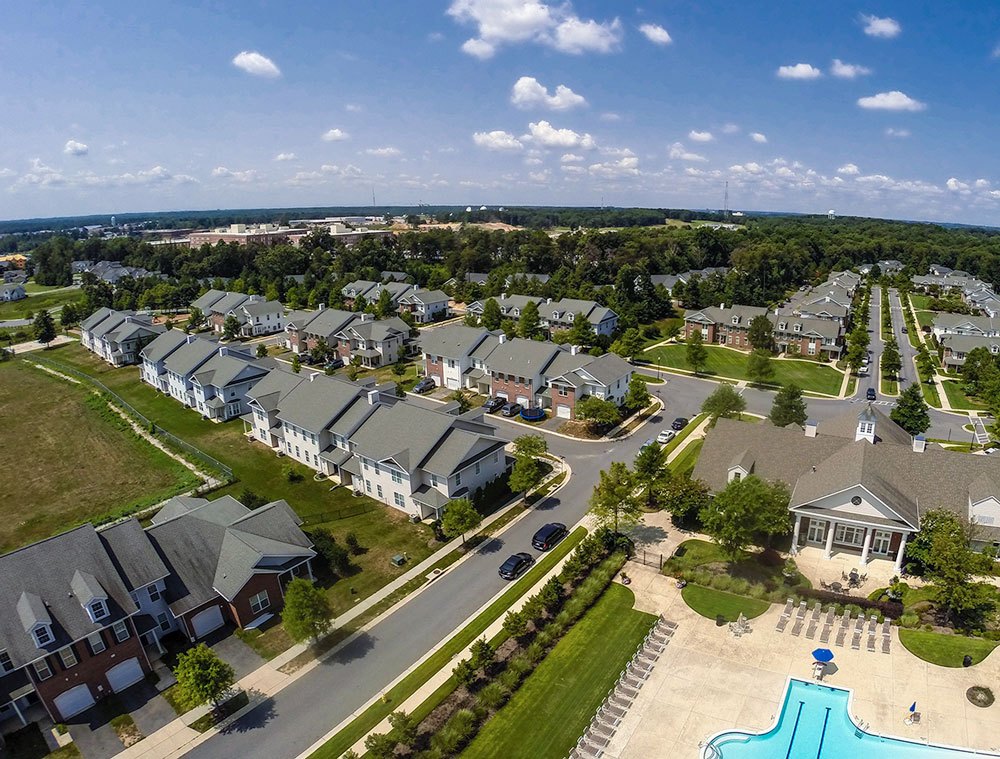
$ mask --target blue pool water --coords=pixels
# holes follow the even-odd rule
[[[880,737],[860,730],[849,717],[849,691],[808,681],[791,679],[777,724],[768,732],[756,735],[735,731],[719,734],[713,738],[703,754],[708,759],[904,759],[958,759],[962,757],[985,756],[989,754],[951,748],[929,746],[900,739]],[[906,729],[902,723],[906,712],[900,711],[900,730]]]

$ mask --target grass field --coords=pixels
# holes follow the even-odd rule
[[[894,396],[899,394],[899,384],[897,380],[882,376],[880,379],[880,393],[884,395]]]
[[[770,363],[774,369],[772,383],[782,385],[793,383],[799,386],[802,390],[833,395],[838,395],[844,376],[831,366],[805,360],[774,360]],[[708,357],[704,374],[738,380],[749,380],[746,371],[747,355],[737,351],[715,346],[706,346]],[[686,362],[686,345],[667,345],[647,351],[641,357],[663,366],[690,371],[692,367]]]
[[[704,439],[699,439],[691,442],[670,464],[670,469],[677,474],[690,474],[693,470],[696,464],[704,443]]]
[[[953,409],[978,410],[986,410],[986,405],[970,399],[965,393],[960,382],[947,380],[942,382],[949,403]]]
[[[922,394],[925,401],[929,406],[940,409],[941,407],[941,403],[936,385],[930,383],[922,382],[920,384]]]
[[[4,433],[0,437],[0,459],[7,463],[9,477],[0,478],[0,551],[35,541],[82,523],[145,507],[196,486],[198,481],[190,471],[139,437],[99,399],[82,386],[70,384],[18,360],[0,364],[0,417]]]
[[[658,337],[650,338],[644,338],[644,345],[647,347],[665,339],[664,334],[669,327],[674,326],[683,331],[684,320],[678,317],[670,317],[664,319],[658,320],[652,323],[659,331]]]
[[[353,533],[367,552],[351,559],[361,571],[330,586],[329,594],[334,613],[340,614],[410,568],[413,562],[426,558],[438,546],[428,526],[409,524],[406,514],[363,497],[355,497],[349,489],[313,479],[313,471],[278,458],[262,445],[249,443],[244,436],[242,421],[218,424],[203,420],[195,411],[183,407],[170,397],[158,392],[140,380],[138,367],[112,368],[76,344],[48,350],[45,357],[66,363],[98,379],[159,426],[194,445],[233,469],[236,482],[212,494],[212,499],[227,494],[239,499],[243,490],[248,489],[268,500],[285,499],[299,515],[311,522],[309,529],[326,528],[343,544],[347,533]],[[375,507],[364,514],[326,521],[316,521],[343,509],[355,509],[365,504]],[[304,475],[301,481],[293,483],[287,481],[283,470],[290,465]],[[411,561],[401,567],[393,567],[390,557],[405,552]]]
[[[59,289],[54,291],[31,294],[25,299],[0,304],[0,320],[7,320],[25,318],[28,313],[36,313],[43,309],[50,309],[62,306],[71,301],[83,301],[82,291],[78,289]]]
[[[515,694],[507,705],[494,716],[461,755],[462,759],[477,759],[489,757],[562,757],[568,754],[584,731],[600,705],[655,620],[655,616],[632,609],[635,597],[629,589],[613,583],[597,602],[555,647]]]
[[[727,621],[735,621],[741,613],[748,618],[754,618],[764,613],[771,606],[768,602],[688,583],[681,591],[682,597],[689,607],[702,616],[711,619],[715,619],[721,616]]]
[[[962,667],[964,656],[968,655],[972,657],[973,664],[977,664],[985,659],[998,644],[993,641],[977,638],[971,638],[959,635],[950,635],[917,630],[899,629],[900,641],[908,651],[923,660],[944,667]]]

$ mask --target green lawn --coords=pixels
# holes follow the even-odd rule
[[[183,439],[232,468],[236,482],[212,494],[212,499],[227,494],[239,499],[243,490],[248,489],[268,500],[285,499],[298,514],[310,522],[309,529],[326,528],[343,544],[347,533],[353,533],[367,552],[352,559],[360,571],[346,579],[333,583],[328,590],[335,615],[340,614],[431,554],[438,547],[427,525],[409,523],[406,514],[362,496],[356,498],[350,489],[334,485],[329,480],[315,481],[311,470],[278,457],[262,444],[250,444],[243,435],[243,423],[237,420],[222,425],[204,420],[198,414],[140,381],[138,367],[113,368],[74,343],[47,351],[46,357],[66,363],[98,379],[159,426]],[[282,472],[289,465],[304,474],[301,482],[289,483]],[[373,506],[371,512],[335,519],[339,510],[357,511],[363,505]],[[400,568],[390,563],[391,556],[407,553],[411,561]]]
[[[488,607],[386,693],[383,699],[374,703],[358,716],[346,727],[311,755],[309,759],[336,759],[367,734],[443,667],[449,666],[450,661],[484,633],[487,627],[506,613],[509,608],[526,593],[585,537],[586,529],[578,527]]]
[[[88,521],[99,521],[150,506],[169,497],[193,489],[199,482],[191,471],[138,436],[129,426],[85,386],[68,383],[20,360],[0,364],[0,459],[8,463],[8,476],[0,478],[0,552],[41,539]]]
[[[835,395],[839,394],[844,375],[831,366],[807,360],[775,360],[771,362],[774,372],[772,383],[782,385],[793,383],[806,391]],[[747,354],[717,346],[706,346],[708,357],[704,374],[710,376],[724,377],[740,381],[749,379],[746,373]],[[661,366],[692,371],[687,361],[685,345],[667,345],[646,351],[641,357]]]
[[[899,629],[900,640],[905,648],[920,659],[940,666],[957,668],[963,666],[964,655],[972,656],[973,664],[977,664],[985,659],[998,644],[993,641],[977,638],[971,638],[959,635],[951,635],[917,630]]]
[[[651,324],[658,329],[659,333],[656,337],[650,338],[644,338],[644,346],[652,345],[665,339],[665,332],[671,326],[676,326],[682,333],[684,325],[683,319],[678,317],[671,317],[665,319],[657,320]],[[644,325],[639,329],[642,331],[648,325]]]
[[[60,307],[71,301],[83,301],[82,291],[78,289],[67,289],[35,294],[29,294],[27,298],[17,301],[0,303],[0,320],[7,320],[25,318],[28,313],[36,313],[43,309],[51,309]]]
[[[911,293],[909,296],[911,302],[915,310],[927,310],[932,299],[931,296],[917,293]]]
[[[885,395],[896,396],[899,392],[899,386],[897,380],[882,376],[880,380],[880,392]]]
[[[692,538],[680,544],[673,555],[665,562],[662,570],[664,574],[675,577],[694,570],[708,571],[714,575],[722,575],[741,580],[745,580],[752,584],[764,584],[774,589],[790,589],[789,580],[783,576],[783,563],[766,562],[768,556],[760,552],[743,551],[736,561],[730,561],[716,543]],[[790,581],[798,585],[810,586],[809,581],[800,575]]]
[[[960,381],[947,380],[942,382],[949,403],[953,409],[968,410],[986,410],[987,406],[971,399],[966,395]]]
[[[629,589],[613,583],[597,602],[555,647],[515,694],[509,703],[490,720],[461,756],[465,759],[493,757],[562,757],[568,754],[584,731],[618,677],[655,621],[655,616],[632,609],[635,597]]]
[[[754,618],[764,613],[771,606],[768,602],[688,583],[682,590],[682,598],[689,607],[702,616],[713,620],[720,616],[724,617],[728,621],[735,621],[741,613],[748,618]]]
[[[941,403],[937,389],[935,385],[931,383],[921,382],[920,385],[924,400],[930,406],[940,409],[941,407]]]
[[[704,443],[704,439],[699,439],[691,442],[671,463],[670,466],[671,470],[678,474],[686,474],[690,475],[696,464]]]

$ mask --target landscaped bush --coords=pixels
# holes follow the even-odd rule
[[[882,615],[896,620],[903,615],[903,605],[896,601],[872,601],[866,598],[852,598],[851,607],[857,608],[859,613],[864,609],[876,610]],[[806,588],[799,589],[799,595],[807,599],[814,599],[825,602],[834,603],[843,603],[844,595],[836,592]]]
[[[908,612],[901,615],[898,621],[900,627],[908,628],[912,629],[918,627],[920,623],[920,619],[917,614]]]

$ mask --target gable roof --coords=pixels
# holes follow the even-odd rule
[[[247,358],[241,354],[228,354],[226,355],[216,355],[198,368],[192,378],[192,382],[202,386],[213,386],[219,388],[223,388],[238,380],[243,381],[253,377],[261,377],[270,370],[270,366],[265,365],[261,360]]]
[[[454,324],[423,331],[417,341],[420,348],[426,354],[451,358],[460,358],[471,354],[491,333],[486,329],[466,326],[461,324]]]
[[[347,326],[361,318],[360,314],[337,309],[325,308],[317,311],[307,312],[294,312],[287,320],[288,325],[310,334],[328,339]]]
[[[308,380],[308,375],[297,374],[282,367],[276,367],[258,382],[247,393],[247,399],[265,411],[271,411],[277,408],[284,397],[300,383]]]
[[[543,374],[556,356],[562,352],[570,353],[551,343],[519,338],[515,338],[501,343],[489,354],[489,367],[491,371],[501,372],[521,376],[530,377]]]
[[[324,430],[360,395],[368,392],[367,388],[335,377],[330,377],[323,374],[312,374],[309,380],[299,383],[285,395],[279,404],[277,418],[281,421],[309,431],[318,434]]]
[[[208,307],[207,312],[214,314],[227,314],[249,300],[258,298],[260,296],[249,296],[245,294],[236,292],[226,292],[222,297],[215,301],[212,305]]]
[[[191,303],[191,307],[200,309],[203,312],[207,313],[214,304],[227,294],[224,290],[210,289]]]
[[[165,330],[142,349],[139,356],[153,363],[157,363],[167,357],[190,340],[198,339],[176,329]]]
[[[98,536],[108,552],[117,571],[130,591],[143,587],[165,577],[168,573],[162,561],[151,545],[142,527],[137,519],[133,517],[124,521],[98,530]]]
[[[220,346],[213,342],[198,338],[190,343],[180,346],[166,358],[164,366],[167,370],[185,377],[202,365],[218,352]]]
[[[699,321],[716,324],[731,324],[734,317],[738,319],[738,325],[748,325],[756,316],[767,315],[768,311],[766,308],[736,304],[728,306],[712,306],[700,309],[685,310],[684,321]]]
[[[424,305],[442,302],[448,302],[450,299],[448,295],[440,290],[433,290],[421,289],[408,292],[404,294],[400,297],[400,303],[419,303]]]

